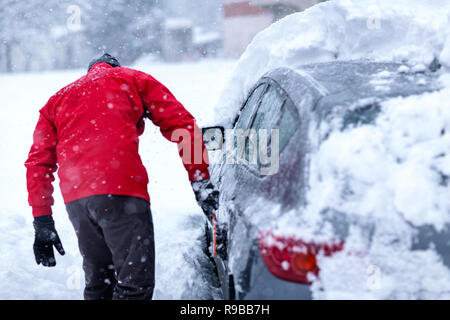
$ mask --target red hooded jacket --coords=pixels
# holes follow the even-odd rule
[[[171,141],[178,143],[179,152],[189,176],[190,182],[209,178],[207,154],[200,131],[193,117],[171,93],[168,89],[151,76],[139,71],[123,67],[114,68],[105,63],[98,63],[84,76],[56,93],[40,111],[40,116],[33,137],[33,143],[26,162],[29,203],[32,207],[34,217],[52,214],[54,172],[58,169],[61,190],[65,203],[85,197],[104,194],[124,195],[138,197],[150,201],[147,189],[148,176],[138,153],[139,136],[144,132],[144,117],[149,118],[161,131],[164,137]]]

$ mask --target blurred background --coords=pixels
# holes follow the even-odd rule
[[[85,68],[90,60],[105,51],[117,56],[124,65],[131,65],[141,58],[152,59],[170,62],[185,62],[214,57],[235,59],[239,57],[256,34],[270,24],[291,13],[303,10],[322,1],[318,0],[148,0],[99,0],[95,1],[81,0],[32,0],[28,1],[8,0],[0,0],[0,72],[24,72],[62,69]]]

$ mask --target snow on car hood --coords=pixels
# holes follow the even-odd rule
[[[443,89],[415,96],[393,98],[381,103],[381,112],[374,124],[344,129],[326,128],[331,134],[310,156],[309,188],[306,207],[286,213],[276,223],[274,234],[301,236],[303,240],[325,241],[337,236],[332,223],[323,219],[329,211],[341,214],[353,221],[345,232],[345,249],[331,257],[319,257],[320,278],[315,280],[312,286],[313,297],[317,299],[450,299],[450,275],[449,262],[432,243],[418,249],[415,243],[419,227],[430,227],[437,232],[447,232],[450,221],[450,76],[446,71],[450,64],[450,4],[446,1],[425,2],[417,0],[379,1],[338,0],[326,2],[315,6],[304,12],[288,16],[257,35],[240,59],[216,109],[217,122],[230,126],[249,90],[264,73],[278,67],[337,60],[363,59],[401,62],[420,69],[437,58],[444,67],[440,72]]]
[[[243,101],[256,81],[266,72],[278,67],[337,60],[368,59],[376,61],[394,61],[428,65],[436,57],[442,64],[450,67],[450,3],[445,0],[426,2],[419,0],[402,0],[392,1],[370,0],[338,0],[321,3],[303,12],[290,15],[272,25],[258,34],[245,51],[236,65],[232,76],[220,97],[215,109],[215,122],[229,127],[238,113]]]

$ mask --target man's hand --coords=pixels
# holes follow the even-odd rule
[[[35,258],[38,266],[41,262],[43,266],[51,267],[56,265],[56,262],[54,254],[53,245],[62,256],[65,252],[55,228],[53,218],[50,216],[36,217],[33,223],[35,231],[35,239],[33,247]]]
[[[219,200],[219,192],[211,182],[209,179],[200,181],[192,182],[191,183],[197,202],[202,209],[207,218],[211,221],[216,212],[218,208]]]

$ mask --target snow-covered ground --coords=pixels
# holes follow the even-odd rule
[[[0,75],[0,94],[2,98],[0,124],[0,148],[2,156],[0,160],[0,282],[0,299],[82,299],[84,279],[75,233],[68,219],[58,185],[55,180],[55,204],[53,208],[56,227],[66,251],[66,256],[56,255],[57,265],[53,268],[44,268],[35,264],[32,248],[34,237],[32,223],[31,209],[28,205],[27,198],[24,162],[32,142],[32,135],[38,116],[38,111],[57,90],[81,76],[84,70],[28,74]],[[197,299],[220,298],[219,291],[209,285],[208,273],[204,269],[209,263],[203,255],[199,238],[203,229],[202,213],[196,203],[186,174],[178,155],[176,146],[164,139],[157,128],[147,121],[146,131],[140,140],[140,153],[149,174],[149,186],[155,229],[156,253],[156,278],[155,299]],[[201,126],[212,121],[213,107],[234,63],[233,61],[209,60],[197,63],[175,64],[163,64],[143,59],[133,67],[151,74],[167,86],[195,117]]]

